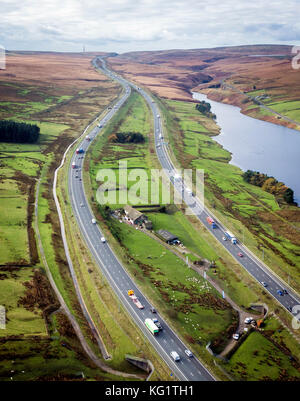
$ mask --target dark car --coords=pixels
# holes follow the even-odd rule
[[[153,319],[152,320],[161,332],[162,328],[163,330],[161,323],[155,318]]]
[[[154,307],[151,307],[151,311],[152,313],[156,313],[156,311]]]
[[[283,293],[285,294],[289,294],[288,293],[286,289],[283,289]]]

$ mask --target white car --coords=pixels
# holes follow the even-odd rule
[[[239,333],[235,333],[234,335],[233,333],[233,338],[234,340],[238,340],[240,336]]]
[[[253,318],[251,317],[247,317],[246,319],[245,317],[244,323],[246,324],[250,324],[252,322]]]
[[[96,219],[93,218],[92,220],[92,224],[96,224]]]
[[[190,350],[186,349],[185,352],[185,354],[189,357],[193,357],[193,354]]]
[[[106,239],[103,237],[101,237],[101,242],[104,243],[106,242]]]

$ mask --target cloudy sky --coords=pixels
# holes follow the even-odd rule
[[[136,50],[151,50],[181,48],[197,48],[244,44],[271,43],[300,45],[300,37],[299,0],[173,0],[21,0],[0,0],[0,44],[9,50],[82,51],[83,44],[90,51],[114,51],[119,53]]]

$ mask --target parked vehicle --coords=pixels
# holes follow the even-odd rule
[[[150,309],[152,313],[156,313],[156,309],[154,307],[150,307],[152,308]]]
[[[251,317],[247,317],[246,319],[245,317],[244,323],[246,324],[250,324],[252,322],[253,318]]]
[[[265,282],[261,282],[261,284],[264,286],[262,287],[267,287],[269,285]]]
[[[235,333],[234,335],[233,333],[233,338],[234,340],[238,340],[240,336],[239,333]]]
[[[105,237],[101,237],[101,242],[103,243],[107,242],[106,241]]]
[[[180,361],[180,357],[178,353],[176,351],[172,351],[170,354],[174,361],[176,362]]]
[[[92,220],[92,224],[96,224],[96,219],[93,218]]]

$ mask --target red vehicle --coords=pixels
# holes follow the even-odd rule
[[[142,309],[144,309],[144,307],[140,302],[136,296],[134,295],[134,291],[132,290],[128,290],[128,294],[129,296],[137,307],[137,308]]]
[[[243,257],[244,256],[240,251],[238,254],[239,257]]]
[[[216,228],[216,224],[212,218],[208,216],[206,220],[207,220],[207,222],[213,227],[211,228]]]

